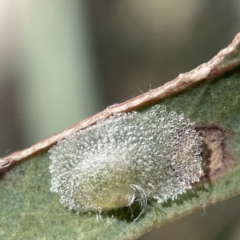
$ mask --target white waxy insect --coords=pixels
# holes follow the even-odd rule
[[[136,199],[141,202],[145,208],[147,198],[157,199],[160,203],[170,199],[175,199],[180,194],[191,188],[191,183],[198,181],[202,174],[201,161],[201,147],[202,139],[195,130],[195,124],[189,120],[184,118],[183,114],[178,115],[176,112],[167,112],[166,107],[161,105],[155,105],[143,111],[139,112],[134,111],[130,113],[117,114],[105,120],[99,121],[97,124],[86,129],[75,133],[60,141],[49,151],[51,162],[50,169],[51,177],[51,191],[56,192],[60,195],[60,202],[70,210],[75,210],[77,213],[82,212],[102,212],[120,208],[126,206],[130,206]]]

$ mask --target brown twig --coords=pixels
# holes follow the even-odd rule
[[[0,172],[7,169],[16,164],[31,157],[43,152],[47,150],[58,141],[75,132],[88,127],[103,119],[107,118],[116,113],[128,112],[153,103],[170,96],[202,81],[211,80],[222,75],[228,71],[231,70],[240,65],[240,33],[238,33],[231,44],[226,48],[221,51],[212,59],[207,63],[202,64],[195,69],[184,74],[181,74],[175,79],[158,88],[145,93],[122,103],[110,106],[103,111],[72,126],[60,133],[51,136],[44,140],[33,145],[29,148],[13,153],[1,159],[0,160]]]

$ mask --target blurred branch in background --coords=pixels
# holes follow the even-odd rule
[[[0,120],[0,156],[3,156],[10,152],[24,147],[23,141],[24,141],[22,125],[21,112],[19,108],[18,104],[20,97],[19,85],[22,83],[19,80],[16,64],[15,58],[16,56],[18,31],[15,12],[16,7],[13,1],[0,0],[0,113],[1,111]]]
[[[101,106],[100,94],[98,91],[99,87],[96,79],[94,55],[92,51],[92,45],[85,7],[85,2],[76,0],[70,1],[60,1],[56,0],[46,1],[39,1],[25,0],[21,1],[13,0],[1,0],[1,11],[5,13],[1,20],[1,24],[3,31],[1,37],[1,48],[4,52],[2,61],[1,82],[3,87],[0,90],[6,93],[6,86],[11,86],[18,95],[18,99],[15,92],[4,101],[7,111],[12,111],[12,114],[4,115],[8,112],[2,110],[3,116],[1,126],[8,125],[8,129],[14,128],[14,124],[10,126],[10,119],[18,119],[16,126],[20,127],[23,136],[19,136],[20,141],[18,147],[26,147],[50,135],[61,131],[67,127],[87,117],[100,110]],[[4,155],[6,150],[11,147],[13,149],[10,140],[2,146],[1,155]],[[4,136],[10,134],[11,132],[4,131]],[[12,140],[17,138],[13,133]],[[10,82],[9,76],[13,78]],[[11,103],[11,107],[6,107]]]

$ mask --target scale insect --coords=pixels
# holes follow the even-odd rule
[[[61,203],[70,210],[74,210],[78,213],[85,212],[92,212],[101,213],[131,205],[138,200],[143,209],[138,217],[147,209],[147,199],[155,199],[160,203],[170,199],[176,199],[178,195],[191,188],[191,183],[198,181],[202,173],[201,163],[202,159],[200,155],[202,139],[195,130],[195,123],[174,112],[168,112],[165,106],[155,105],[142,111],[134,111],[129,113],[117,114],[99,122],[93,126],[70,135],[59,142],[49,150],[50,154],[51,191],[59,194]]]

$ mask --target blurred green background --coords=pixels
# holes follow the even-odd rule
[[[112,104],[121,102],[154,88],[158,87],[174,78],[180,73],[188,71],[209,60],[220,50],[228,45],[240,29],[240,0],[103,0],[99,1],[95,0],[0,0],[0,157],[20,149],[25,148],[55,133],[59,132],[81,120],[92,115]],[[202,209],[194,214],[167,225],[141,238],[142,239],[228,240],[240,239],[240,197],[210,207]]]

